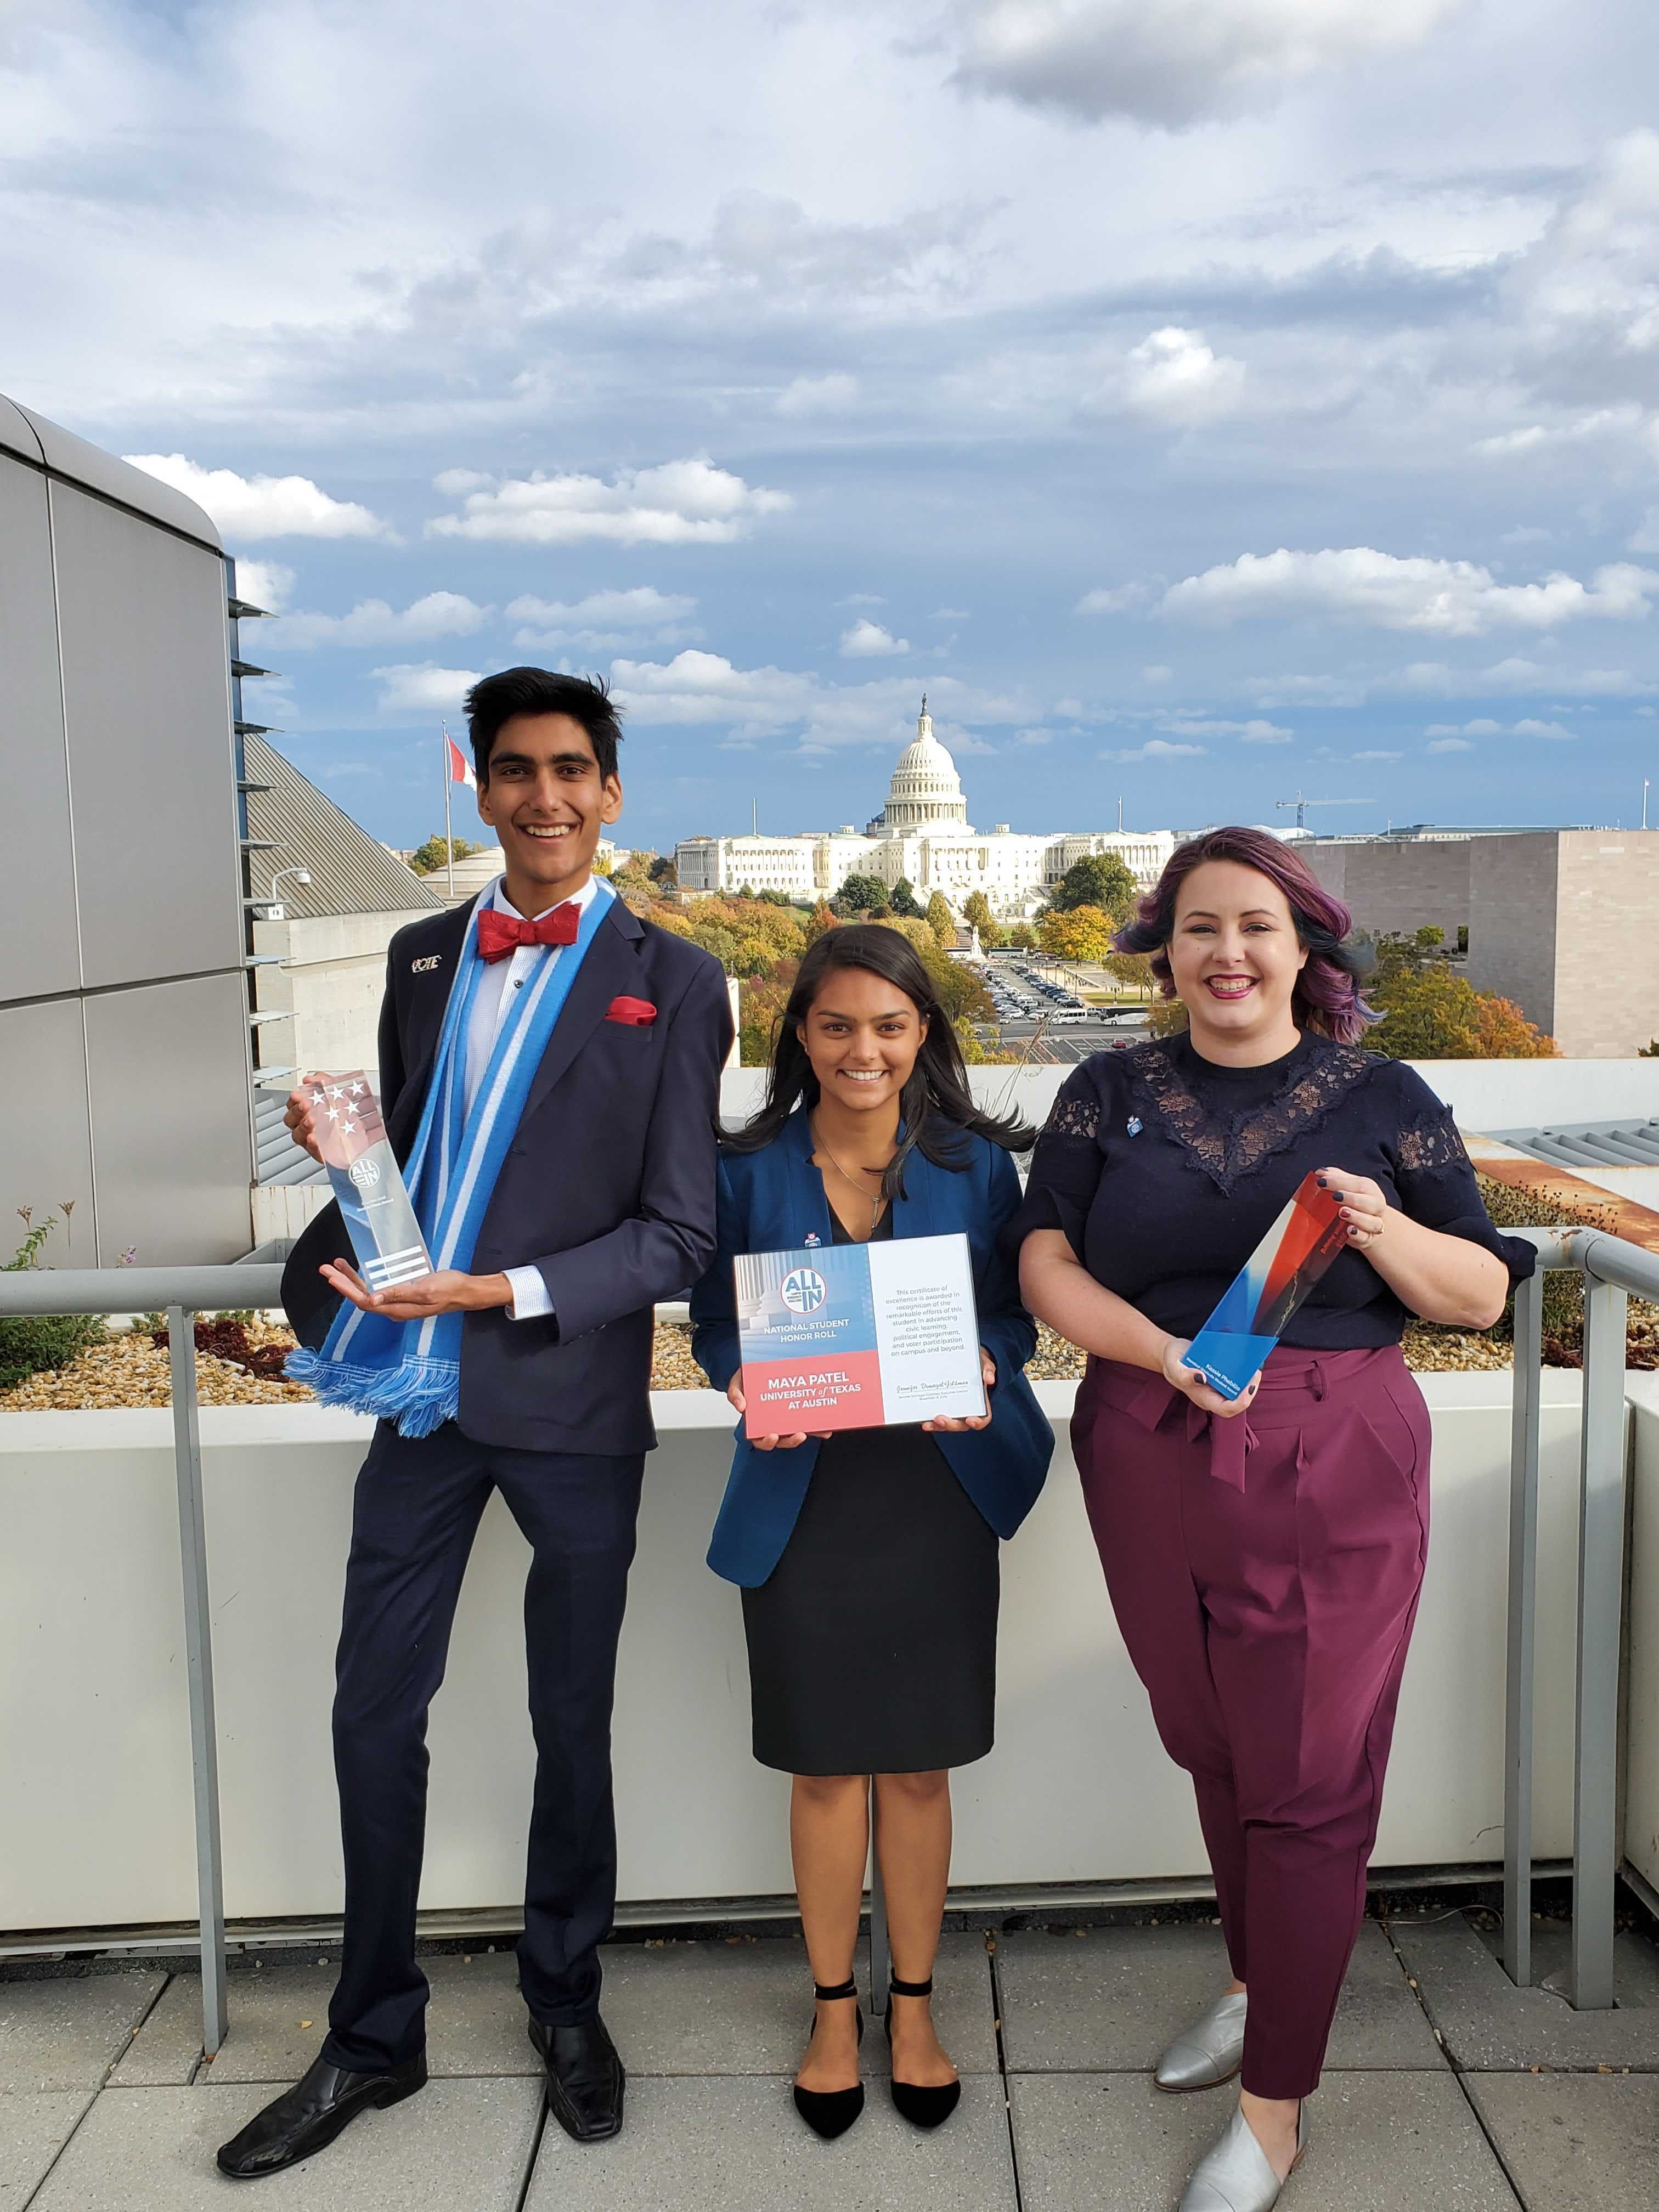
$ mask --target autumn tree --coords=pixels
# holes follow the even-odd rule
[[[1003,933],[992,911],[988,899],[982,891],[975,890],[970,894],[964,905],[963,918],[968,924],[977,928],[981,946],[988,951],[999,948],[1003,942]]]
[[[839,926],[839,919],[828,902],[819,900],[813,908],[804,927],[804,943],[809,945],[830,930]]]
[[[1048,895],[1050,911],[1066,912],[1085,907],[1099,908],[1120,921],[1127,916],[1139,893],[1133,873],[1115,854],[1103,854],[1082,857],[1070,866]]]
[[[1142,997],[1151,997],[1154,984],[1149,956],[1112,951],[1105,955],[1100,963],[1117,981],[1136,990]]]
[[[1097,906],[1086,904],[1067,908],[1052,909],[1040,919],[1037,936],[1043,950],[1063,960],[1094,963],[1103,961],[1111,951],[1111,940],[1117,926],[1113,915]]]
[[[938,944],[945,950],[954,949],[957,939],[957,924],[949,904],[941,892],[936,891],[931,896],[926,913],[926,920]]]
[[[1384,933],[1376,941],[1376,967],[1365,995],[1384,1018],[1365,1036],[1367,1048],[1387,1057],[1406,1060],[1556,1057],[1559,1048],[1510,1001],[1475,989],[1453,966],[1444,950],[1443,932],[1427,926],[1413,933]]]
[[[451,858],[458,861],[476,854],[483,849],[482,846],[455,836],[447,842],[441,836],[433,836],[422,842],[410,855],[409,865],[415,874],[426,876],[445,867]]]

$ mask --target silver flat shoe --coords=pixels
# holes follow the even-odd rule
[[[1224,1994],[1170,2045],[1159,2059],[1154,2075],[1156,2087],[1167,2093],[1187,2093],[1216,2087],[1237,2075],[1243,2063],[1248,1991]]]
[[[1180,2200],[1178,2212],[1271,2212],[1284,2187],[1240,2108],[1237,2110],[1218,2142],[1196,2166]],[[1298,2114],[1297,2154],[1291,2171],[1299,2162],[1307,2144],[1305,2104]]]

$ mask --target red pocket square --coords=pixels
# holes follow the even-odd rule
[[[607,1020],[642,1027],[653,1026],[657,1017],[657,1008],[651,1001],[628,996],[617,996],[611,1003],[605,1015]]]

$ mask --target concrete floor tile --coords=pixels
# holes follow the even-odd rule
[[[1005,2051],[1010,2071],[1071,2070],[1096,2072],[1151,2069],[1166,2044],[1224,1988],[1230,1970],[1219,1927],[1194,1923],[1061,1933],[1020,1932],[998,1937],[996,1954]]]
[[[536,2085],[521,2081],[436,2081],[390,2111],[365,2112],[335,2143],[305,2163],[258,2183],[259,2204],[296,2212],[514,2212],[534,2143],[542,2101]],[[214,2163],[216,2148],[260,2108],[263,2089],[246,2085],[211,2089],[106,2089],[53,2169],[29,2212],[223,2212],[229,2186]]]
[[[1610,2212],[1610,2208],[1649,2206],[1659,2192],[1659,2078],[1650,2075],[1525,2075],[1470,2076],[1469,2091],[1528,2205],[1552,2212]]]
[[[1012,2084],[1015,2142],[1024,2212],[1136,2212],[1173,2205],[1193,2166],[1220,2134],[1233,2108],[1232,2096],[1163,2098],[1145,2080],[1116,2075],[1017,2075]],[[1516,2200],[1451,2075],[1393,2070],[1330,2075],[1310,2108],[1310,2143],[1291,2202],[1341,2207],[1341,2212],[1399,2212],[1401,2206],[1432,2206],[1435,2212],[1516,2212]]]
[[[0,2093],[0,2212],[12,2212],[27,2203],[92,2100],[92,2092],[80,2090],[46,2094]]]
[[[846,2135],[829,2144],[815,2138],[793,2110],[787,2076],[647,2079],[630,2081],[624,2132],[611,2144],[577,2147],[550,2124],[544,2134],[524,2212],[638,2212],[641,2206],[672,2207],[672,2212],[1014,2212],[1016,2200],[1001,2089],[995,2077],[968,2080],[957,2112],[936,2132],[920,2131],[898,2118],[879,2086],[872,2084],[865,2114]]]
[[[1616,2005],[1613,2010],[1575,2012],[1563,1996],[1538,1985],[1519,1990],[1510,1982],[1497,1956],[1461,1912],[1420,1924],[1390,1921],[1390,1929],[1435,2027],[1441,2030],[1455,2063],[1468,2070],[1512,2070],[1536,2064],[1563,2069],[1659,2067],[1659,2006],[1646,2001],[1650,1946],[1640,1937],[1617,1938]]]
[[[605,1953],[604,2012],[631,2075],[793,2074],[812,2019],[811,1972],[800,1938],[782,1937],[722,1942],[609,1947]],[[995,2072],[998,2063],[989,1963],[982,1936],[955,1932],[943,1936],[935,1971],[933,2014],[942,2040],[961,2074]],[[889,2070],[887,2041],[877,2021],[868,2021],[863,2050],[865,2075],[874,2078]],[[857,1969],[861,2000],[869,1995],[864,1956]]]
[[[111,2087],[180,2087],[187,2085],[203,2055],[202,1983],[198,1974],[175,1974],[129,2045],[125,2054],[109,2077]],[[233,1992],[239,1978],[232,1976]]]
[[[237,1967],[229,1979],[228,2040],[199,2079],[215,2082],[287,2083],[297,2079],[316,2058],[327,2033],[328,2006],[338,1972],[334,1960],[319,1965],[314,1954],[272,1957]],[[501,1952],[427,1957],[420,1962],[433,1991],[428,2015],[428,2063],[434,2077],[534,2076],[540,2068],[528,2041],[514,1954]],[[142,2057],[145,2038],[141,2034],[133,2055]]]
[[[134,2031],[165,1985],[167,1976],[158,1970],[134,1968],[106,1972],[85,1972],[33,1978],[0,1974],[0,2091],[50,2092],[97,2088],[125,2051]]]
[[[1438,2069],[1448,2063],[1393,1948],[1379,1924],[1369,1920],[1363,1924],[1340,1996],[1328,2050],[1326,2070]]]

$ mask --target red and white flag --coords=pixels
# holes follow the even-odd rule
[[[473,769],[446,730],[444,734],[446,744],[449,781],[476,790],[477,781]]]

